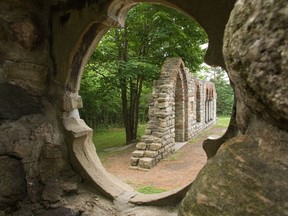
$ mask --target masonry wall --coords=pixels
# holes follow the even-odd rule
[[[131,168],[140,169],[149,169],[171,153],[175,151],[175,142],[186,142],[192,138],[204,129],[214,124],[216,120],[216,96],[214,83],[202,81],[192,76],[191,72],[186,68],[183,62],[180,58],[169,58],[164,63],[161,70],[161,74],[159,79],[155,81],[152,96],[149,105],[149,120],[145,134],[141,139],[141,142],[137,143],[136,150],[132,153],[131,164]]]

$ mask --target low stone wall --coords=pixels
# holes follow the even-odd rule
[[[166,156],[175,151],[175,142],[186,142],[192,138],[204,129],[214,124],[216,120],[216,96],[214,83],[202,81],[192,76],[192,74],[185,66],[183,62],[180,58],[169,58],[164,63],[161,70],[160,78],[155,82],[151,100],[149,104],[149,120],[145,134],[141,139],[141,142],[137,143],[136,150],[132,153],[131,164],[131,168],[140,169],[149,169]]]

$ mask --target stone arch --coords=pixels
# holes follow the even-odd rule
[[[209,109],[208,100],[214,102],[210,95],[214,85],[209,82],[200,81],[193,77],[189,70],[185,66],[181,58],[168,58],[165,61],[161,69],[160,77],[154,84],[151,102],[149,104],[149,120],[145,134],[141,139],[141,142],[136,145],[137,150],[132,153],[131,164],[131,168],[140,169],[150,169],[169,154],[175,151],[175,142],[186,142],[199,132],[215,123],[216,118],[215,116],[208,121],[204,121],[197,122],[196,116],[197,109],[194,108],[195,104],[195,89],[197,89],[196,83],[198,83],[200,94],[205,96],[199,101],[200,107],[208,107]],[[208,114],[212,117],[212,112],[211,114],[207,111],[206,116],[208,120]],[[201,114],[206,112],[201,112],[201,108],[199,108]],[[206,91],[206,97],[205,95],[204,88]]]
[[[283,0],[275,1],[238,1],[226,29],[224,52],[229,75],[235,85],[237,100],[237,125],[235,120],[236,116],[236,104],[233,110],[232,134],[223,136],[217,144],[206,145],[210,152],[209,157],[215,156],[197,178],[181,208],[180,216],[197,212],[201,215],[227,214],[234,215],[240,212],[258,215],[272,214],[284,215],[287,211],[287,174],[285,165],[287,160],[287,135],[288,119],[287,98],[287,53],[286,8],[287,2]],[[54,157],[45,159],[43,166],[38,165],[41,143],[53,140],[48,157],[54,154],[58,155],[60,148],[77,141],[73,147],[69,146],[72,153],[79,154],[74,148],[76,146],[83,149],[87,148],[84,143],[85,133],[90,133],[88,129],[77,123],[69,125],[66,138],[67,142],[62,142],[62,138],[52,139],[55,133],[62,135],[62,130],[58,127],[57,120],[64,118],[64,123],[69,123],[67,117],[70,111],[76,110],[82,100],[72,97],[74,93],[65,89],[71,64],[70,57],[80,36],[91,23],[101,23],[106,19],[105,14],[111,1],[74,0],[30,1],[8,1],[1,1],[0,68],[1,94],[6,96],[1,98],[1,114],[6,114],[1,126],[14,129],[2,132],[2,155],[14,155],[13,150],[23,154],[21,160],[28,169],[24,168],[27,184],[27,198],[24,203],[24,209],[27,209],[26,202],[30,199],[34,202],[32,192],[36,192],[44,186],[49,187],[46,177],[53,177],[62,173],[62,169],[57,169],[51,162],[58,164]],[[231,0],[214,1],[210,0],[169,0],[199,19],[209,35],[210,43],[206,57],[206,63],[224,66],[222,52],[223,30],[235,1]],[[28,145],[26,149],[36,155],[31,160],[29,156],[10,145],[5,144],[9,137],[15,138],[20,133],[19,140]],[[216,156],[217,148],[229,138],[226,146]],[[81,168],[73,167],[88,179],[92,178]],[[244,136],[230,139],[238,133],[238,126]],[[45,176],[45,180],[38,181],[39,170]],[[31,121],[31,114],[40,113],[43,109],[43,113]],[[2,173],[10,173],[7,167],[3,167]],[[89,158],[91,152],[82,150]],[[57,193],[58,189],[52,187],[50,191]],[[21,133],[22,128],[27,128],[27,133]],[[16,110],[17,117],[10,116]],[[34,19],[38,21],[39,26],[35,26]],[[63,102],[63,97],[72,98]],[[10,181],[6,183],[9,187],[13,186]],[[34,123],[38,123],[31,128],[27,127]],[[222,175],[214,176],[219,171]],[[256,202],[251,202],[251,195]],[[34,126],[36,137],[33,137]],[[38,105],[43,101],[43,107]],[[66,150],[61,150],[66,156]],[[235,184],[240,187],[230,187]],[[102,181],[106,180],[101,174]],[[18,90],[24,94],[17,94]],[[91,162],[84,165],[91,166]],[[42,137],[44,131],[46,138]],[[35,93],[37,98],[32,97]],[[66,158],[62,160],[68,162]],[[18,120],[22,116],[22,120]]]
[[[70,51],[68,64],[66,67],[67,71],[65,81],[65,86],[63,102],[63,107],[65,112],[63,122],[67,135],[67,142],[69,146],[71,165],[98,190],[111,199],[116,199],[121,196],[129,196],[129,202],[135,204],[139,203],[152,204],[171,203],[179,202],[179,198],[184,196],[189,187],[190,183],[174,190],[156,195],[146,195],[140,194],[128,185],[122,182],[106,171],[96,153],[96,149],[92,141],[92,136],[93,132],[79,116],[78,109],[82,107],[82,101],[78,93],[81,78],[84,67],[90,56],[102,37],[110,27],[115,26],[123,25],[125,21],[121,19],[126,16],[127,11],[137,3],[130,1],[124,3],[121,1],[114,1],[108,8],[108,17],[99,21],[94,21],[87,23],[80,35],[75,41],[75,45]],[[167,6],[181,10],[177,6],[166,1],[161,2],[153,1],[153,3],[161,3]],[[184,138],[188,136],[188,132],[184,132]],[[185,127],[188,123],[188,120],[185,120]],[[119,5],[120,9],[115,10]],[[187,102],[185,106],[187,108]]]
[[[70,4],[52,7],[52,17],[55,17],[52,21],[52,31],[57,32],[54,36],[52,42],[52,53],[55,60],[54,65],[56,74],[54,86],[62,91],[64,96],[59,97],[57,102],[64,111],[63,120],[65,128],[67,132],[67,142],[70,148],[71,162],[74,168],[93,184],[97,189],[113,199],[127,192],[132,193],[133,197],[129,202],[140,202],[149,203],[152,199],[143,198],[138,194],[135,195],[132,188],[110,175],[103,167],[95,151],[95,148],[92,142],[92,131],[79,116],[77,109],[82,107],[81,97],[78,96],[79,84],[84,66],[92,51],[96,46],[103,34],[112,26],[123,25],[127,11],[133,6],[142,1],[130,1],[116,0],[106,4],[98,5],[91,2],[80,4],[77,12],[74,11],[73,4]],[[205,60],[211,64],[224,66],[221,49],[222,47],[222,37],[218,38],[219,34],[213,34],[213,30],[205,20],[207,17],[211,17],[211,14],[201,12],[201,10],[192,14],[188,12],[187,4],[181,4],[174,0],[164,1],[148,1],[155,3],[160,3],[179,10],[187,14],[200,23],[207,32],[210,41]],[[153,198],[153,203],[160,202],[174,199],[173,194],[179,197],[184,195],[186,188],[185,186],[185,190],[180,189],[168,194],[164,193],[160,197],[148,196]],[[223,10],[231,11],[234,3],[228,2],[223,3],[221,10],[216,9],[214,14],[218,14],[226,20],[228,20],[228,12],[223,17]],[[207,7],[203,5],[199,4],[198,0],[189,3],[189,7],[199,7],[206,11]],[[107,15],[103,16],[97,17],[95,11],[107,11]],[[76,30],[71,31],[71,19],[74,23],[72,25],[77,26]],[[65,47],[65,52],[58,50],[58,46]],[[226,25],[219,21],[218,26],[224,26]],[[57,17],[62,21],[59,25]]]
[[[187,80],[185,72],[183,70],[183,64],[179,67],[181,68],[178,72],[176,76],[175,89],[174,98],[174,102],[175,106],[174,111],[175,119],[174,117],[175,129],[175,142],[183,142],[188,140],[188,91]]]
[[[216,116],[215,109],[216,105],[215,103],[216,99],[215,94],[215,88],[213,83],[206,83],[205,88],[205,122],[208,122],[212,121],[215,117],[213,116]]]

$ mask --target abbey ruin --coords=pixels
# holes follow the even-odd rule
[[[168,58],[164,63],[161,70],[160,78],[154,82],[152,97],[149,106],[149,120],[145,134],[136,146],[137,150],[132,153],[131,164],[131,168],[142,169],[149,169],[156,165],[159,161],[175,151],[175,142],[187,142],[204,129],[216,123],[216,91],[213,83],[200,80],[192,76],[188,68],[185,68],[184,62],[179,58]]]
[[[0,0],[0,177],[0,215],[38,215],[42,216],[57,215],[100,215],[104,216],[117,215],[159,215],[197,215],[201,216],[230,215],[288,215],[288,153],[288,7],[287,0],[260,0],[256,1],[242,0],[159,0],[147,1],[174,8],[196,20],[208,34],[209,46],[205,56],[205,63],[214,66],[220,66],[227,71],[235,96],[231,119],[227,132],[217,140],[206,140],[203,144],[208,160],[194,182],[172,191],[151,195],[141,194],[106,171],[97,156],[92,139],[93,132],[79,116],[78,111],[82,106],[81,97],[78,93],[84,66],[104,34],[111,28],[120,27],[125,21],[127,11],[142,0]],[[182,137],[187,135],[181,132]]]

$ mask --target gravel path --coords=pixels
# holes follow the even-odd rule
[[[101,160],[104,166],[110,173],[119,178],[119,179],[137,189],[144,186],[151,186],[167,190],[171,190],[188,183],[195,179],[199,171],[200,171],[207,161],[206,155],[202,147],[203,140],[210,136],[216,137],[220,136],[225,132],[226,128],[220,128],[215,126],[210,129],[205,130],[195,138],[190,141],[173,154],[159,163],[149,171],[142,171],[130,169],[130,160],[132,153],[135,149],[135,145],[131,145],[129,148],[119,151],[111,153],[101,158]]]

